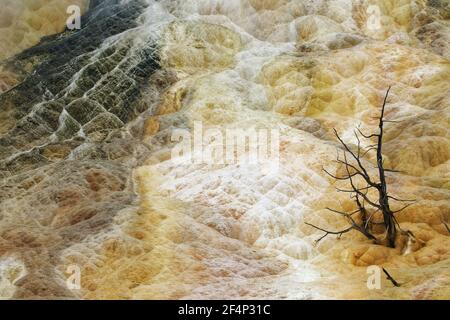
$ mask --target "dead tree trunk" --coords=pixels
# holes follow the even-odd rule
[[[396,211],[391,211],[389,199],[402,202],[408,202],[414,200],[403,200],[393,197],[388,194],[386,179],[386,172],[396,172],[393,170],[388,170],[384,168],[383,157],[382,152],[384,123],[389,121],[384,121],[384,116],[385,108],[391,87],[389,88],[384,98],[378,125],[380,132],[376,134],[366,135],[358,128],[355,132],[355,136],[358,143],[356,152],[351,149],[341,138],[335,129],[334,131],[335,135],[343,148],[343,161],[338,154],[336,162],[344,167],[347,173],[343,176],[337,176],[330,173],[325,169],[324,170],[328,175],[337,180],[347,181],[350,184],[349,189],[341,189],[337,188],[337,192],[342,192],[349,193],[352,199],[354,199],[358,209],[350,213],[328,208],[327,209],[344,217],[348,220],[350,227],[340,231],[329,231],[308,223],[307,224],[326,233],[316,241],[320,241],[329,234],[335,234],[339,236],[352,230],[356,230],[360,232],[369,239],[381,242],[381,240],[374,236],[371,232],[373,224],[381,224],[378,222],[373,222],[374,213],[381,212],[383,219],[382,223],[385,229],[385,236],[387,239],[387,246],[394,248],[397,235],[397,229],[398,223],[395,217],[395,213],[400,212],[410,205],[409,204]],[[376,151],[378,174],[377,180],[373,179],[361,160],[371,151]],[[362,153],[360,135],[366,139],[377,138],[377,143],[367,147],[364,153]],[[370,190],[375,190],[378,195],[377,200],[372,200],[368,194]],[[365,187],[358,187],[356,183],[357,177],[365,183]],[[359,213],[361,223],[358,223],[352,216]],[[366,205],[370,206],[375,211],[369,214]],[[348,153],[351,157],[346,157]]]
[[[388,246],[394,248],[397,232],[395,222],[395,218],[393,213],[390,208],[389,203],[389,196],[387,192],[387,187],[383,162],[382,148],[383,138],[384,115],[385,107],[389,93],[391,88],[389,88],[386,95],[382,106],[381,113],[379,120],[379,133],[377,136],[377,165],[379,173],[379,178],[380,182],[377,187],[379,194],[379,203],[383,217],[384,223],[386,230],[388,242]]]

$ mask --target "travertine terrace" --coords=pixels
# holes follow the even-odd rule
[[[35,298],[126,299],[233,298],[314,299],[332,298],[450,299],[450,238],[444,223],[450,220],[450,87],[450,3],[445,0],[113,0],[18,1],[2,0],[0,12],[0,241],[0,298]],[[400,121],[386,125],[383,153],[388,167],[402,172],[388,174],[389,191],[395,196],[418,200],[397,217],[402,227],[412,231],[418,239],[413,243],[399,239],[395,249],[374,244],[354,231],[337,240],[331,236],[314,245],[321,233],[303,224],[307,221],[331,228],[342,228],[343,222],[324,208],[354,209],[347,195],[335,192],[336,182],[321,171],[323,166],[336,173],[343,169],[334,163],[337,144],[332,133],[335,127],[348,142],[355,143],[352,130],[359,125],[367,132],[376,130],[378,112],[388,87],[393,86],[386,109],[386,119]],[[195,121],[201,121],[204,128],[246,128],[250,126],[274,128],[280,132],[279,169],[263,170],[256,164],[180,164],[173,161],[171,137],[175,129],[193,130]],[[366,266],[383,265],[403,286],[396,288],[383,278],[383,290],[368,290]],[[78,4],[84,13],[81,30],[65,30],[68,4]],[[66,286],[68,266],[81,268],[81,289]]]

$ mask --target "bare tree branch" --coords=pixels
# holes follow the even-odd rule
[[[318,230],[325,232],[325,234],[321,237],[315,241],[317,243],[330,234],[338,235],[339,237],[343,235],[342,234],[346,233],[352,230],[353,228],[352,226],[346,229],[339,231],[329,231],[316,226],[307,222],[304,223]]]
[[[411,203],[406,205],[405,206],[398,210],[392,211],[392,215],[393,214],[400,212],[413,205],[415,203]]]
[[[368,190],[374,187],[371,186],[367,186],[362,188],[349,190],[337,188],[335,189],[339,192],[348,193],[356,193],[354,192],[359,191]]]
[[[403,202],[417,202],[417,200],[400,199],[392,196],[388,195],[388,198],[392,199],[396,201]]]
[[[349,213],[347,213],[340,211],[330,208],[327,207],[326,209],[335,213],[336,213],[340,214],[344,216],[348,215],[350,216],[354,214],[359,212],[359,209],[351,212]]]
[[[378,208],[380,206],[373,202],[363,193],[356,188],[353,182],[352,178],[349,179],[352,188],[355,192],[357,194],[363,198],[366,202],[373,206]],[[349,165],[347,163],[347,159],[345,154],[344,152],[344,156],[347,173],[350,174],[348,169]]]
[[[388,280],[390,280],[395,287],[400,287],[400,284],[388,273],[386,269],[382,268],[383,271],[386,275]]]
[[[370,152],[374,150],[376,151],[378,149],[375,147],[370,147],[372,148],[368,148],[363,154],[362,157],[364,157]]]
[[[322,168],[323,171],[331,177],[337,180],[348,180],[349,178],[349,176],[345,177],[338,177],[328,172],[326,169]],[[352,176],[355,176],[359,173],[354,173],[356,174],[352,174]]]
[[[362,136],[367,139],[369,139],[373,137],[377,137],[380,135],[376,134],[366,135],[358,128],[357,129],[358,131],[361,135]]]
[[[391,169],[385,169],[385,172],[400,173],[406,173],[404,171]]]
[[[354,153],[341,138],[337,132],[335,128],[334,130],[333,128],[335,135],[339,141],[344,147],[347,151],[347,152],[351,154],[354,159],[355,159],[363,174],[362,175],[369,185],[375,186],[378,185],[371,181],[370,177],[365,168],[362,164],[360,158],[357,157]],[[352,168],[356,169],[355,167]]]

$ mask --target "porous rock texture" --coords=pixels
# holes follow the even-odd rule
[[[450,240],[444,224],[450,217],[450,158],[449,125],[450,121],[449,2],[416,0],[171,0],[91,1],[80,29],[46,37],[36,47],[21,43],[4,56],[18,54],[1,62],[0,76],[4,90],[0,97],[0,297],[9,298],[153,299],[158,298],[279,298],[312,299],[329,298],[450,299]],[[383,154],[386,167],[402,172],[387,172],[388,190],[395,197],[418,200],[397,216],[402,229],[414,232],[414,242],[399,236],[395,250],[372,243],[354,231],[337,240],[330,235],[315,246],[315,240],[323,234],[303,223],[308,222],[331,229],[345,228],[345,221],[325,209],[355,210],[347,195],[334,190],[345,185],[326,176],[323,167],[336,174],[343,171],[334,161],[338,145],[333,136],[333,127],[351,144],[356,143],[352,132],[358,124],[365,132],[377,131],[376,119],[388,86],[393,86],[386,108],[386,119],[399,121],[386,124]],[[254,164],[216,164],[176,162],[171,153],[176,143],[172,138],[177,128],[193,132],[197,122],[220,131],[253,127],[276,129],[280,135],[279,160],[277,167]],[[402,286],[397,288],[383,278],[381,290],[370,290],[366,285],[369,265],[383,265]],[[81,288],[67,286],[68,267],[76,265],[81,271]],[[371,173],[375,173],[373,153],[364,160]],[[47,26],[39,28],[48,34],[60,31]],[[1,28],[0,38],[9,34]]]

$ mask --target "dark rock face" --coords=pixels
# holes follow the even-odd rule
[[[12,166],[24,161],[39,165],[44,161],[40,155],[48,143],[75,141],[67,144],[75,147],[84,141],[83,128],[93,119],[103,113],[99,119],[114,118],[113,128],[117,128],[119,123],[125,124],[144,111],[147,106],[136,103],[142,88],[147,82],[152,73],[158,68],[157,56],[151,43],[141,48],[133,48],[132,40],[121,38],[105,48],[98,49],[103,41],[111,36],[116,35],[136,26],[136,19],[145,7],[142,1],[133,1],[121,6],[118,0],[95,2],[92,9],[82,19],[83,29],[74,32],[70,31],[46,39],[38,46],[30,49],[16,57],[14,61],[10,61],[11,67],[25,73],[24,68],[31,63],[34,69],[21,84],[0,96],[0,107],[13,109],[14,126],[0,137],[1,160],[0,165],[1,175],[5,177],[16,172]],[[95,126],[89,123],[90,134]],[[24,151],[26,155],[16,156]]]
[[[3,66],[22,77],[23,81],[15,87],[0,95],[0,110],[5,116],[0,117],[0,185],[0,256],[17,255],[24,261],[27,274],[17,282],[16,298],[73,297],[55,268],[59,251],[107,227],[117,211],[135,204],[130,172],[140,155],[147,151],[134,136],[140,132],[130,132],[126,127],[142,113],[148,111],[162,88],[166,85],[164,75],[159,71],[158,54],[150,38],[139,46],[125,33],[138,25],[136,21],[145,8],[145,2],[138,0],[122,4],[120,0],[91,1],[91,8],[82,18],[82,29],[45,38],[40,44],[7,61]]]

